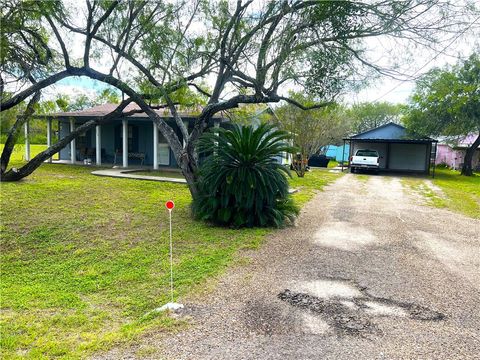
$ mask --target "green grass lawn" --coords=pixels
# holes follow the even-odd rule
[[[438,168],[435,173],[435,177],[432,182],[441,189],[441,193],[436,192],[426,185],[424,179],[412,178],[407,178],[401,179],[405,184],[414,190],[422,194],[428,201],[430,205],[442,208],[446,208],[466,215],[475,218],[480,218],[480,174],[478,173],[471,177],[461,176],[458,171],[442,168]]]
[[[0,345],[2,358],[83,358],[93,353],[126,343],[151,331],[173,331],[189,324],[150,311],[168,301],[168,217],[163,202],[172,198],[177,205],[173,213],[175,295],[184,299],[202,292],[211,277],[217,276],[230,264],[235,263],[235,255],[240,249],[256,248],[273,229],[241,229],[217,228],[191,219],[189,209],[191,198],[186,185],[91,176],[91,167],[52,164],[44,164],[33,174],[19,183],[1,183],[1,230],[0,257],[1,332]],[[319,170],[308,173],[304,179],[293,177],[291,185],[301,190],[293,196],[300,206],[310,199],[315,192],[341,175]],[[18,156],[14,162],[15,167],[21,165]],[[32,147],[32,153],[41,148]]]
[[[334,168],[338,166],[339,164],[340,163],[334,160],[330,160],[328,164],[328,168]]]
[[[22,144],[17,144],[14,148],[14,149],[11,156],[11,164],[9,165],[21,165],[21,163],[24,159],[25,151],[25,146]],[[42,151],[46,150],[47,146],[45,145],[32,144],[31,146],[30,144],[30,154],[31,158],[32,158]],[[0,144],[0,154],[2,150],[3,152],[4,144]],[[57,158],[58,155],[57,155],[53,158]]]

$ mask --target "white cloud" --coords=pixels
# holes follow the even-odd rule
[[[74,98],[81,95],[85,95],[90,98],[94,98],[97,94],[97,89],[89,88],[73,85],[60,84],[56,84],[44,89],[42,92],[42,96],[44,100],[51,100],[56,99],[58,95],[66,95],[70,97],[70,98]]]

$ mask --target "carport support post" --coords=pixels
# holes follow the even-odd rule
[[[76,160],[76,141],[74,137],[70,143],[71,156],[71,160],[70,160],[72,164],[75,164]],[[75,121],[74,119],[70,119],[70,133],[72,133],[75,129]]]
[[[128,122],[125,118],[122,121],[122,160],[123,158],[122,166],[125,168],[129,167],[128,166]]]
[[[100,125],[96,125],[95,139],[96,141],[96,165],[99,166],[102,164],[101,153],[101,127]]]
[[[153,169],[156,170],[158,169],[158,127],[156,123],[154,122],[152,122],[153,126]]]
[[[341,170],[343,174],[344,166],[344,158],[345,148],[346,142],[344,138],[343,142],[342,155],[342,159]]]

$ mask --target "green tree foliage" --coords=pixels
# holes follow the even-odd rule
[[[294,168],[298,176],[303,177],[305,174],[306,167],[309,157],[319,152],[321,147],[331,144],[337,144],[348,134],[350,127],[350,122],[343,107],[337,104],[330,105],[323,108],[308,110],[303,110],[291,104],[285,104],[275,110],[275,117],[272,119],[279,128],[290,133],[293,139],[293,144],[299,152],[293,162]],[[307,105],[316,103],[315,99],[298,93],[291,93],[290,98]]]
[[[233,123],[246,126],[249,125],[258,125],[264,123],[272,123],[272,118],[275,116],[271,107],[265,104],[243,104],[237,108],[232,109],[225,113],[229,120]]]
[[[0,30],[0,60],[2,75],[2,88],[0,94],[3,98],[3,81],[10,76],[23,81],[27,80],[31,80],[44,75],[46,73],[55,69],[55,51],[49,42],[50,36],[48,25],[42,18],[42,14],[48,13],[52,16],[65,17],[63,3],[58,1],[47,1],[25,0],[21,1],[9,0],[4,0],[1,7],[2,15]]]
[[[462,175],[472,175],[472,159],[474,151],[480,146],[480,57],[478,53],[474,53],[467,59],[458,63],[454,66],[441,69],[437,68],[430,71],[417,82],[415,91],[411,98],[405,122],[406,126],[414,132],[436,136],[440,135],[455,136],[467,135],[472,132],[477,133],[478,137],[466,152],[462,171]]]
[[[352,105],[348,111],[348,115],[351,119],[352,125],[352,132],[356,134],[372,129],[390,122],[399,123],[401,122],[402,109],[402,105],[398,104],[393,104],[386,102],[364,102],[358,104]]]
[[[305,106],[282,95],[286,85],[300,87],[320,100],[318,107],[330,102],[347,90],[356,87],[369,73],[391,73],[395,69],[382,67],[383,61],[373,60],[366,51],[368,38],[381,37],[394,40],[399,37],[427,47],[443,46],[434,39],[454,37],[456,29],[463,29],[469,24],[472,7],[463,7],[441,0],[310,1],[296,0],[266,1],[176,1],[60,1],[4,0],[1,7],[2,23],[2,46],[6,51],[1,65],[0,80],[18,84],[16,93],[9,99],[1,99],[2,112],[18,105],[43,89],[69,77],[85,76],[117,88],[126,97],[114,114],[116,120],[129,103],[134,102],[158,125],[186,179],[193,197],[196,193],[197,154],[195,145],[214,116],[244,104],[278,103],[284,100],[301,107]],[[192,129],[187,129],[182,114],[177,111],[175,95],[179,89],[188,87],[207,98]],[[28,175],[61,146],[69,144],[65,139],[39,154],[16,172],[7,172],[1,177],[2,181],[16,181]],[[168,108],[175,122],[174,128],[152,110],[160,98]],[[104,120],[98,119],[66,136],[76,137]],[[202,85],[207,82],[212,85],[211,91],[205,91]],[[150,91],[143,91],[142,86],[146,82]],[[182,95],[178,101],[191,100]]]
[[[0,114],[0,133],[3,139],[5,135],[10,129],[15,121],[17,116],[22,113],[25,109],[25,105],[23,102],[22,104],[18,106],[2,112]]]
[[[221,128],[214,132],[205,133],[200,140],[199,147],[201,152],[207,155],[200,167],[199,192],[192,205],[194,213],[198,218],[218,224],[239,227],[266,226],[283,226],[286,220],[292,221],[298,212],[288,193],[288,182],[289,170],[278,162],[277,156],[284,152],[288,152],[292,150],[288,143],[289,135],[285,132],[275,129],[272,125],[263,124],[255,128],[251,126],[240,126],[236,125],[230,130]]]

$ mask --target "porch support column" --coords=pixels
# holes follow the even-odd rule
[[[51,119],[47,119],[47,148],[51,147],[52,143],[52,121]],[[52,163],[52,158],[51,156],[48,160],[48,162]]]
[[[76,160],[76,138],[72,139],[72,140],[70,144],[71,160],[70,160],[72,164],[75,164]],[[70,119],[70,133],[72,133],[75,129],[75,121],[74,119]]]
[[[155,122],[151,122],[153,123],[153,169],[156,170],[158,169],[158,127],[156,123]]]
[[[101,153],[101,129],[100,125],[96,125],[96,131],[95,135],[96,145],[96,165],[99,166],[102,164]]]
[[[122,121],[122,149],[123,167],[126,168],[128,167],[128,122],[125,118]]]
[[[30,161],[30,148],[29,135],[30,129],[29,124],[29,120],[27,120],[24,125],[25,143],[25,159],[26,161]]]

